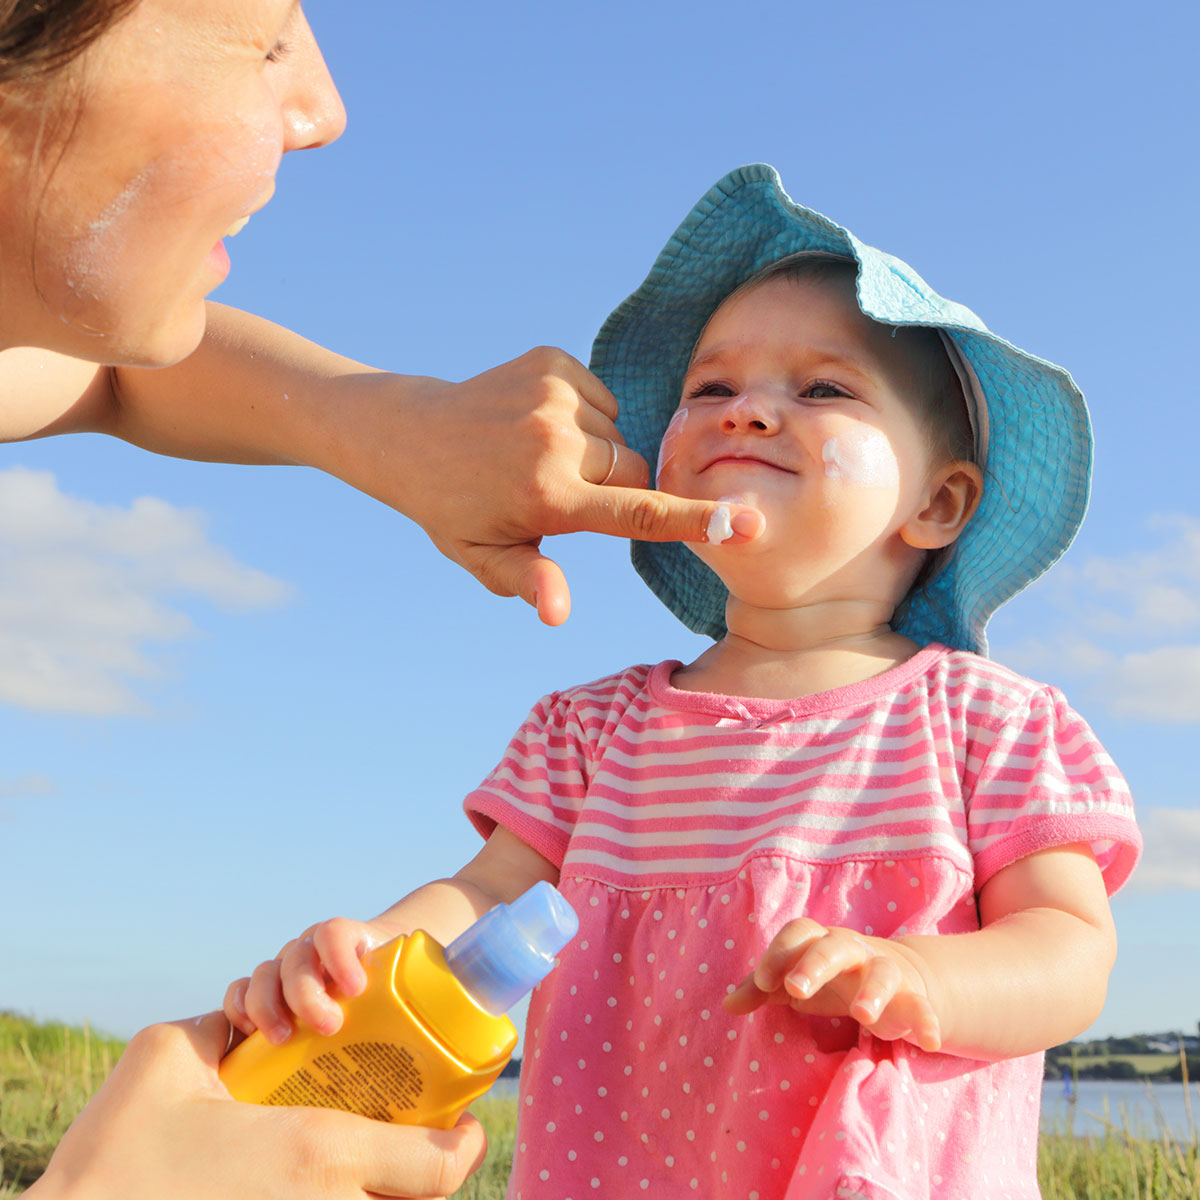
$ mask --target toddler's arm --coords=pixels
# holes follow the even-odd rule
[[[1037,1052],[1076,1036],[1099,1016],[1116,950],[1116,937],[1102,876],[1088,845],[1073,845],[1036,853],[998,872],[979,891],[981,930],[967,934],[871,938],[846,929],[826,929],[809,920],[791,922],[777,935],[754,970],[725,1000],[730,1012],[748,1012],[765,1002],[788,1003],[799,1011],[822,1015],[848,1015],[882,1038],[908,1040],[926,1049],[991,1060]]]
[[[427,883],[367,923],[337,917],[313,926],[283,947],[276,958],[260,964],[251,977],[233,981],[225,994],[224,1011],[232,1024],[247,1034],[258,1028],[274,1045],[287,1041],[298,1019],[323,1035],[336,1032],[342,1022],[342,1013],[332,994],[354,997],[366,986],[366,976],[359,960],[364,952],[397,936],[421,928],[445,946],[497,903],[509,903],[542,879],[557,885],[558,868],[499,825],[478,855],[451,878]]]

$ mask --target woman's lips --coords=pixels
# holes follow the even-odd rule
[[[231,266],[229,255],[222,241],[218,241],[212,248],[207,256],[206,265],[223,279],[229,273]]]
[[[214,245],[207,256],[207,265],[223,278],[229,273],[231,266],[229,255],[224,243],[223,238],[235,236],[243,230],[250,219],[249,213],[232,222],[222,235],[222,239]]]

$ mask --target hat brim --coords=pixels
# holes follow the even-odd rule
[[[974,373],[987,408],[988,446],[984,496],[943,570],[906,600],[895,628],[921,644],[937,642],[983,654],[987,653],[986,624],[995,610],[1039,576],[1064,553],[1082,523],[1090,491],[1092,444],[1090,421],[1081,392],[1065,370],[1021,350],[990,332],[972,311],[935,293],[908,264],[858,241],[849,231],[789,199],[774,168],[754,163],[731,172],[706,193],[668,241],[643,284],[610,315],[593,344],[590,367],[618,398],[618,426],[629,445],[654,464],[664,431],[679,402],[682,382],[692,350],[709,316],[731,291],[767,265],[800,252],[823,252],[852,258],[858,265],[857,298],[864,315],[889,326],[926,325],[948,335]],[[691,629],[718,639],[724,634],[726,589],[717,576],[680,543],[633,542],[631,558],[652,591]]]

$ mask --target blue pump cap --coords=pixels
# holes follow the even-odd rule
[[[498,904],[445,948],[446,966],[481,1006],[496,1015],[504,1014],[550,972],[557,954],[578,931],[578,918],[568,902],[548,882],[540,881],[509,905]]]

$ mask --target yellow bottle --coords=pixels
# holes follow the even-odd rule
[[[369,982],[360,996],[340,1001],[345,1016],[340,1031],[327,1037],[299,1028],[283,1046],[273,1046],[255,1032],[223,1060],[218,1073],[235,1099],[266,1104],[338,1108],[388,1122],[450,1128],[469,1104],[491,1086],[516,1047],[517,1031],[504,1013],[550,971],[556,955],[579,928],[576,913],[555,889],[542,881],[509,905],[498,905],[444,949],[422,930],[379,946],[362,958]]]

